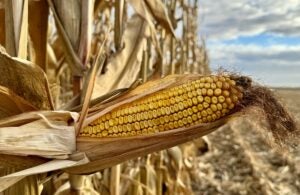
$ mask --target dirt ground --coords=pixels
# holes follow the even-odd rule
[[[246,119],[237,119],[222,127],[217,131],[207,136],[209,147],[209,151],[203,155],[197,157],[197,167],[194,173],[193,189],[196,194],[215,195],[220,194],[233,195],[237,194],[246,195],[261,195],[265,194],[284,195],[296,195],[300,194],[300,147],[287,154],[282,153],[268,145],[262,135],[255,130],[257,121]],[[300,89],[276,89],[275,91],[278,96],[291,112],[298,123],[300,118]]]

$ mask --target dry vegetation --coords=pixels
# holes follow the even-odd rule
[[[140,83],[174,74],[192,73],[205,75],[210,73],[204,41],[198,37],[198,0],[63,0],[0,0],[0,100],[0,126],[2,142],[0,140],[0,172],[2,176],[32,167],[39,175],[25,174],[0,179],[0,189],[4,189],[12,184],[18,182],[0,194],[129,194],[212,194],[261,194],[265,193],[294,194],[299,193],[299,169],[297,155],[289,155],[284,158],[273,152],[267,153],[268,148],[262,144],[261,137],[248,131],[251,127],[250,123],[240,124],[241,120],[224,126],[221,130],[204,139],[200,138],[186,144],[157,152],[151,153],[192,139],[195,135],[200,136],[208,133],[226,122],[226,118],[202,128],[203,132],[196,134],[196,129],[187,129],[185,134],[179,131],[138,139],[123,139],[99,143],[76,140],[74,133],[78,132],[107,106],[112,106],[121,99],[137,91]],[[253,95],[258,92],[269,94],[266,89],[246,86],[249,100],[240,104],[246,107],[254,103],[264,107],[271,126],[283,130],[284,138],[286,130],[293,130],[293,121],[272,96],[261,99]],[[156,88],[161,88],[185,81],[190,76],[182,76],[175,79],[166,79],[164,83],[156,83]],[[22,141],[23,130],[36,133],[32,137],[40,141],[30,142]],[[267,166],[270,173],[263,167],[264,160],[270,162],[275,159],[276,166]],[[17,138],[7,147],[10,142],[4,138],[12,138],[8,132],[13,132]],[[272,132],[277,141],[286,141],[276,132]],[[284,177],[277,177],[275,169],[279,167]],[[277,110],[282,117],[267,115]],[[149,89],[144,87],[142,93],[150,93]],[[266,98],[271,98],[271,104],[265,104]],[[38,156],[22,157],[17,154]],[[277,167],[277,158],[279,163],[286,163]],[[42,164],[46,167],[33,167]],[[284,179],[288,182],[279,185]],[[55,145],[50,138],[55,138]],[[81,152],[75,153],[77,147]],[[66,110],[61,112],[52,110]],[[70,165],[75,167],[67,169]],[[238,81],[239,77],[233,76]]]

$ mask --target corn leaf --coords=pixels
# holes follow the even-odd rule
[[[176,37],[175,34],[174,29],[172,25],[171,21],[169,17],[167,9],[164,3],[163,4],[161,0],[145,0],[145,2],[152,14],[156,21],[164,28],[175,37]]]
[[[6,35],[10,35],[11,36],[6,36],[6,49],[7,51],[10,55],[25,59],[27,58],[27,47],[28,25],[28,0],[6,0],[5,3],[5,23]]]
[[[107,70],[104,75],[100,76],[96,83],[93,95],[93,97],[98,97],[114,89],[121,88],[129,87],[137,78],[138,74],[140,70],[140,66],[142,59],[142,54],[145,47],[146,37],[149,35],[147,22],[139,16],[135,14],[132,18],[128,20],[127,26],[123,35],[124,44],[124,48],[109,59],[107,66]]]
[[[37,110],[35,107],[21,97],[17,95],[12,91],[5,87],[1,86],[0,87],[0,119],[3,118],[14,115],[29,111]]]
[[[23,98],[31,104],[38,109],[53,109],[53,106],[50,91],[49,93],[48,82],[45,73],[37,66],[28,61],[10,57],[9,55],[0,51],[0,71],[2,75],[0,79],[0,85],[7,88],[12,91],[19,96]]]
[[[47,42],[48,18],[49,8],[46,0],[40,0],[38,1],[30,1],[29,4],[29,11],[30,9],[29,16],[29,32],[31,40],[33,44],[34,50],[36,55],[34,60],[32,60],[34,63],[38,65],[45,71],[47,70],[46,62],[47,50]]]

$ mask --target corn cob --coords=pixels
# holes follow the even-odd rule
[[[187,127],[195,124],[211,122],[215,121],[229,113],[237,104],[241,99],[243,95],[240,88],[233,79],[227,76],[209,76],[202,77],[197,80],[191,81],[181,85],[159,91],[145,97],[123,105],[102,116],[81,130],[80,136],[97,137],[114,137],[127,136],[144,135],[183,127]]]

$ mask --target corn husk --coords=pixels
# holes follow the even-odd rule
[[[68,123],[71,120],[76,121],[78,117],[77,113],[63,112],[56,111],[58,112],[38,112],[26,113],[20,116],[15,117],[7,118],[0,120],[1,125],[0,130],[1,137],[0,140],[0,151],[1,153],[17,155],[36,155],[48,158],[66,158],[76,150],[74,126],[69,126]],[[37,119],[21,125],[17,125],[29,118],[32,120],[33,116]],[[9,123],[9,126],[4,125]]]
[[[37,111],[33,112],[29,112],[5,118],[0,121],[0,154],[1,152],[0,165],[3,167],[10,167],[20,171],[1,177],[0,178],[0,192],[22,179],[27,176],[61,169],[89,162],[84,153],[80,153],[76,152],[76,141],[74,123],[78,119],[78,115],[79,114],[65,111]]]

